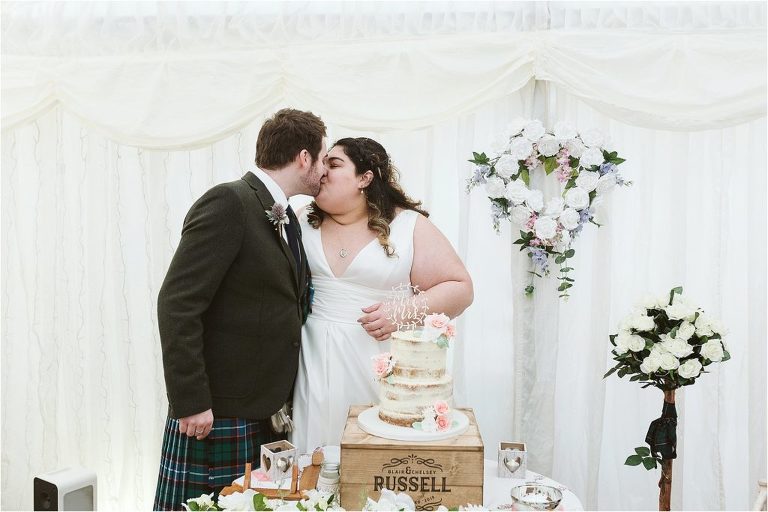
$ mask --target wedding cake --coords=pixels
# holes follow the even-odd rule
[[[449,419],[447,415],[452,400],[453,384],[452,377],[446,373],[447,349],[449,340],[455,335],[446,315],[431,315],[425,319],[425,327],[413,330],[403,330],[393,333],[391,343],[391,352],[381,355],[376,361],[376,371],[380,378],[380,389],[379,418],[389,424],[406,427],[429,427],[434,426],[436,430],[443,430],[451,425],[441,425]]]

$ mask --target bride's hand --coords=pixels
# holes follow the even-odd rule
[[[396,330],[396,326],[388,319],[382,303],[378,303],[362,309],[366,315],[358,319],[368,334],[378,341],[384,341],[389,339],[391,333]]]

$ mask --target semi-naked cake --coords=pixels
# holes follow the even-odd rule
[[[444,401],[450,404],[452,399],[452,377],[446,373],[446,362],[447,348],[435,342],[440,333],[431,336],[421,329],[411,331],[398,331],[392,334],[391,345],[391,356],[394,363],[390,376],[380,380],[380,393],[379,418],[383,421],[397,426],[412,427],[415,422],[424,421],[424,409],[432,407],[438,401]]]

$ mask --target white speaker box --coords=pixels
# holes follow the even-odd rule
[[[83,468],[75,467],[73,468],[65,468],[35,477],[33,482],[34,492],[34,511],[41,511],[55,510],[60,511],[71,511],[75,510],[92,511],[97,510],[96,474]]]

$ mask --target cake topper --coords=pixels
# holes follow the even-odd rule
[[[413,330],[422,325],[424,319],[428,314],[429,309],[426,296],[421,297],[423,292],[416,285],[408,284],[401,284],[392,288],[388,298],[384,303],[384,309],[387,314],[387,319],[401,331],[408,330]]]

